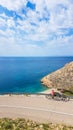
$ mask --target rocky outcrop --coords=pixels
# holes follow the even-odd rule
[[[62,68],[48,75],[43,78],[42,79],[41,81],[43,85],[48,86],[46,87],[52,88],[63,89],[68,90],[73,92],[73,62],[71,62],[67,64]]]

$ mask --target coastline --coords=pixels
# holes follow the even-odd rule
[[[11,118],[22,118],[29,119],[35,121],[46,123],[47,122],[59,123],[63,123],[69,125],[73,125],[73,102],[72,100],[68,102],[58,101],[50,100],[45,97],[45,95],[39,95],[36,94],[32,95],[0,95],[0,118],[6,117]]]
[[[0,96],[12,96],[13,95],[20,96],[24,95],[22,96],[28,96],[29,94],[29,96],[33,95],[37,95],[37,96],[41,95],[50,94],[53,89],[55,92],[59,92],[60,93],[60,91],[59,91],[55,88],[48,88],[47,86],[47,90],[44,90],[40,92],[34,93],[0,93]]]
[[[0,68],[4,68],[2,69],[0,69],[0,78],[1,76],[0,85],[0,92],[6,92],[7,89],[7,92],[20,92],[18,93],[23,92],[27,92],[27,93],[31,92],[32,93],[41,91],[43,88],[44,91],[44,86],[42,89],[42,85],[40,85],[40,81],[44,75],[45,77],[46,75],[51,73],[65,65],[65,64],[70,62],[73,61],[73,57],[40,57],[34,58],[36,57],[32,58],[33,57],[26,58],[28,57],[20,58],[12,57],[14,58],[9,57],[11,58],[0,58]],[[7,63],[9,67],[6,66]],[[30,63],[32,63],[31,67],[30,64]]]

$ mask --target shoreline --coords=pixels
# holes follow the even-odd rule
[[[13,93],[0,93],[0,96],[9,95],[9,96],[16,95],[22,95],[26,96],[31,95],[29,96],[34,95],[38,95],[36,96],[49,94],[53,91],[51,90],[54,90],[54,92],[62,93],[60,91],[55,88],[47,88],[49,89],[36,93],[17,93],[19,92],[15,93],[17,92]],[[68,96],[68,95],[67,94],[67,96]]]

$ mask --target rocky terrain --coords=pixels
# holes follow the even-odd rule
[[[69,91],[73,92],[73,62],[71,62],[67,64],[62,68],[48,75],[41,79],[41,83],[46,86],[50,88],[64,89]]]

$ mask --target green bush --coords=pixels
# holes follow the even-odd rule
[[[73,130],[73,126],[68,126],[60,124],[47,123],[46,125],[45,123],[43,124],[38,123],[28,120],[23,119],[19,119],[11,120],[13,119],[2,118],[4,119],[0,119],[0,130]]]

